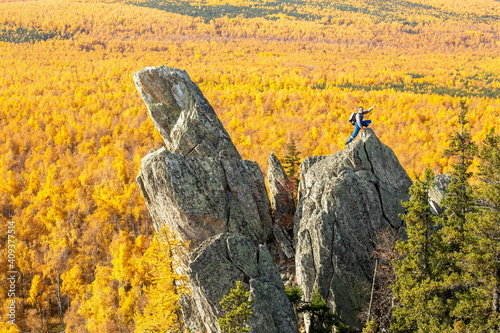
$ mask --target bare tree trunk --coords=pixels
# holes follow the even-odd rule
[[[367,319],[366,323],[368,324],[371,318],[371,312],[373,301],[375,285],[377,272],[378,264],[378,257],[375,262],[374,272],[372,282],[372,286],[371,290],[370,301],[369,306]]]
[[[497,268],[495,271],[496,283],[493,290],[492,301],[492,310],[495,314],[500,312],[500,269]]]
[[[493,297],[492,308],[493,312],[499,312],[499,287],[497,284],[494,288],[493,293]]]
[[[57,298],[58,312],[60,323],[61,324],[63,324],[63,313],[62,306],[61,287],[61,283],[60,274],[57,274],[57,291],[56,296]]]

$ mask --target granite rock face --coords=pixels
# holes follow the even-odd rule
[[[353,327],[362,326],[357,316],[368,303],[370,282],[373,276],[374,262],[371,256],[374,241],[381,230],[402,228],[402,222],[398,216],[403,210],[400,200],[408,200],[408,189],[411,184],[411,180],[390,148],[381,143],[372,130],[368,129],[360,138],[352,143],[345,149],[330,156],[312,157],[305,160],[301,166],[301,180],[299,188],[299,201],[294,222],[297,282],[303,288],[306,300],[310,299],[313,292],[317,289],[333,310],[339,314],[344,322]]]
[[[241,281],[250,289],[253,301],[254,313],[250,321],[251,332],[290,333],[298,330],[293,308],[285,293],[283,283],[274,262],[265,245],[273,236],[269,201],[262,172],[256,163],[242,159],[220,121],[198,87],[184,71],[166,67],[148,67],[132,75],[136,86],[144,101],[151,116],[167,147],[151,151],[143,158],[140,172],[137,179],[156,229],[167,226],[173,230],[181,240],[190,242],[191,252],[183,259],[183,271],[189,276],[191,293],[182,297],[183,320],[187,329],[197,332],[220,332],[217,321],[222,314],[219,302],[235,285],[235,281]]]
[[[445,196],[447,187],[448,187],[451,181],[451,176],[447,174],[439,174],[434,177],[435,184],[436,185],[429,190],[429,202],[432,212],[437,215],[443,213],[444,209],[442,206],[442,201]]]
[[[293,308],[285,293],[283,283],[271,256],[264,244],[256,247],[251,239],[245,236],[233,233],[223,233],[208,239],[191,254],[191,261],[189,265],[189,276],[192,287],[190,296],[184,297],[184,303],[191,303],[182,308],[189,310],[185,314],[194,307],[203,311],[203,320],[199,322],[200,316],[184,316],[189,327],[196,327],[204,332],[218,332],[217,319],[223,315],[218,302],[235,287],[235,281],[241,281],[250,289],[253,302],[254,313],[250,320],[251,332],[297,332],[297,323],[293,315]]]
[[[262,173],[256,163],[236,158],[216,158],[172,153],[163,148],[151,152],[143,158],[141,170],[137,179],[156,228],[168,225],[183,241],[190,241],[193,247],[197,247],[208,238],[224,232],[234,232],[248,235],[256,244],[264,242],[271,236],[271,217],[269,213],[269,203]]]
[[[141,170],[137,179],[156,227],[167,225],[173,229],[182,240],[190,241],[194,248],[208,238],[223,232],[239,232],[248,236],[258,244],[267,240],[271,233],[271,218],[269,212],[269,203],[261,170],[255,162],[242,160],[224,127],[196,84],[191,80],[185,71],[162,66],[163,67],[149,67],[133,74],[134,82],[146,105],[150,115],[167,146],[151,152],[143,158]]]
[[[267,181],[269,191],[270,201],[274,224],[273,225],[273,234],[281,250],[287,258],[294,258],[295,252],[290,234],[293,230],[293,220],[296,209],[292,189],[294,185],[289,179],[281,163],[275,154],[271,153],[268,160]]]
[[[175,154],[182,154],[215,157],[223,156],[241,158],[225,129],[211,106],[201,92],[198,86],[191,80],[186,72],[182,70],[162,66],[160,67],[147,67],[133,74],[134,82],[141,96],[145,102],[150,116],[161,135],[169,151]]]

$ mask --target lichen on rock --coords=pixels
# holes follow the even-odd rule
[[[136,86],[146,104],[150,114],[167,147],[151,151],[142,160],[141,169],[137,179],[156,229],[168,226],[181,240],[190,242],[191,253],[183,258],[183,270],[189,276],[191,293],[181,298],[183,320],[187,328],[196,331],[220,332],[217,319],[222,316],[219,302],[230,290],[236,281],[243,281],[248,287],[254,300],[254,313],[250,321],[251,332],[258,333],[264,332],[277,333],[292,333],[298,330],[293,308],[285,293],[284,286],[277,269],[265,245],[272,237],[272,224],[269,201],[262,172],[256,163],[242,159],[220,121],[198,87],[183,70],[164,67],[147,67],[133,75]]]
[[[373,243],[379,231],[389,228],[397,229],[402,227],[402,222],[398,215],[404,211],[400,201],[408,198],[408,189],[411,184],[411,180],[390,148],[380,142],[372,130],[367,130],[366,134],[343,150],[327,157],[313,157],[305,160],[301,166],[300,198],[295,216],[295,225],[296,271],[298,284],[303,288],[306,299],[310,298],[314,290],[318,289],[322,297],[326,299],[332,310],[338,313],[344,322],[351,326],[361,327],[357,316],[368,302],[368,292],[373,272],[374,261],[372,257]]]

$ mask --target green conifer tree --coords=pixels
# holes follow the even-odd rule
[[[473,174],[468,171],[477,152],[477,146],[472,140],[470,132],[466,128],[468,122],[465,117],[468,111],[465,101],[462,101],[459,116],[459,120],[460,130],[452,135],[449,149],[445,150],[445,155],[456,160],[452,166],[451,181],[447,189],[445,198],[442,204],[446,208],[444,214],[446,218],[443,222],[443,237],[450,247],[450,251],[459,256],[467,237],[467,214],[471,212],[474,206],[474,198],[469,181]],[[459,259],[454,257],[455,261]]]
[[[295,186],[297,187],[299,182],[299,178],[298,176],[300,164],[300,152],[297,148],[294,140],[287,146],[287,154],[284,159],[284,168],[287,175],[291,181],[293,181]]]
[[[398,304],[393,310],[391,326],[391,332],[441,332],[439,319],[443,314],[443,302],[441,298],[438,280],[442,269],[439,256],[442,251],[442,241],[437,230],[440,223],[439,217],[433,215],[428,200],[429,191],[434,185],[434,175],[431,170],[427,168],[424,180],[418,180],[411,186],[409,191],[411,196],[409,201],[402,203],[407,211],[401,217],[405,223],[408,237],[407,241],[397,242],[396,248],[402,259],[394,262],[396,281],[392,288]]]
[[[330,308],[327,304],[326,300],[321,297],[319,290],[315,290],[311,298],[311,301],[302,306],[298,310],[299,313],[308,313],[310,317],[309,333],[329,333],[334,330],[339,333],[348,332],[349,327],[341,322],[337,314],[332,313]]]
[[[302,301],[303,295],[303,291],[301,287],[299,286],[290,286],[290,285],[285,287],[285,291],[287,295],[288,298],[294,307],[297,307]]]
[[[445,247],[440,260],[443,264],[441,275],[442,302],[445,306],[445,312],[441,320],[450,329],[457,326],[466,327],[468,322],[464,322],[463,301],[469,294],[472,281],[470,276],[467,272],[467,246],[471,241],[471,225],[469,218],[474,211],[475,203],[472,186],[470,184],[470,180],[473,174],[469,169],[477,152],[477,146],[472,140],[467,124],[466,116],[468,111],[465,101],[462,101],[458,120],[460,127],[459,131],[453,134],[450,143],[450,148],[446,150],[445,154],[455,160],[451,174],[451,181],[448,187],[442,204],[445,208],[442,221],[443,227],[440,231]]]
[[[249,320],[253,312],[252,304],[254,299],[249,299],[250,295],[250,292],[244,289],[241,281],[236,281],[236,288],[232,289],[229,294],[224,296],[220,303],[221,307],[226,313],[225,317],[217,319],[223,333],[244,333],[250,331]]]
[[[488,322],[490,317],[485,309],[489,307],[484,305],[485,295],[489,293],[484,287],[487,280],[494,281],[491,276],[495,274],[494,263],[490,260],[490,270],[487,275],[482,275],[487,268],[479,265],[487,261],[486,253],[490,254],[492,250],[488,245],[483,248],[479,244],[485,244],[485,235],[480,233],[487,229],[476,211],[476,202],[470,180],[473,175],[469,169],[477,152],[477,148],[468,130],[466,117],[468,109],[464,100],[458,118],[460,128],[451,138],[450,147],[445,151],[446,155],[454,160],[450,183],[447,188],[445,197],[441,205],[446,208],[438,220],[434,217],[434,227],[430,229],[433,240],[427,243],[420,233],[414,234],[412,224],[417,226],[432,218],[430,211],[422,215],[412,215],[416,208],[426,206],[428,189],[431,183],[419,191],[420,195],[416,195],[415,191],[420,186],[418,181],[412,188],[412,199],[406,205],[408,212],[403,218],[407,224],[408,232],[408,242],[399,246],[404,259],[396,265],[397,281],[393,288],[401,306],[394,310],[393,322],[391,326],[395,332],[487,332],[480,324]],[[423,261],[429,266],[412,264],[410,259],[416,254],[415,249],[421,248],[430,249],[432,256]],[[489,290],[490,309],[494,309],[495,287],[495,282],[491,282]],[[416,199],[420,203],[416,206],[409,203]],[[491,156],[492,149],[488,148],[487,156]],[[490,147],[494,145],[495,140],[491,138]]]
[[[466,256],[464,260],[466,264],[464,268],[468,280],[469,290],[461,296],[457,309],[457,314],[460,314],[467,329],[474,332],[500,332],[500,326],[500,137],[491,130],[484,141],[479,154],[479,176],[480,184],[477,188],[477,211],[469,217],[471,236],[466,248]]]

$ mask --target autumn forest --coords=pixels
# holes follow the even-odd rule
[[[359,106],[376,108],[368,115],[377,136],[393,149],[412,179],[429,167],[436,173],[450,172],[451,161],[443,154],[452,133],[456,130],[461,102],[469,105],[468,119],[473,140],[482,141],[492,127],[500,128],[500,4],[499,0],[417,0],[396,2],[383,0],[277,0],[201,0],[195,1],[149,0],[125,1],[117,0],[0,0],[0,175],[0,218],[4,233],[0,263],[3,271],[16,270],[16,284],[4,278],[0,279],[1,332],[151,332],[157,327],[177,329],[176,304],[185,277],[176,274],[171,254],[189,245],[178,243],[168,229],[154,235],[152,223],[135,180],[143,155],[163,144],[132,81],[131,74],[145,67],[165,65],[186,70],[203,92],[226,127],[243,158],[257,161],[265,173],[268,155],[273,151],[282,159],[293,141],[302,157],[331,154],[342,149],[353,128],[346,119]],[[13,298],[16,304],[15,325],[9,324],[9,305]],[[177,280],[175,290],[163,290],[162,279]],[[158,307],[163,305],[171,316],[158,316]],[[156,298],[160,295],[170,295],[168,304]],[[7,294],[13,284],[15,297]],[[10,243],[15,251],[7,256]]]

